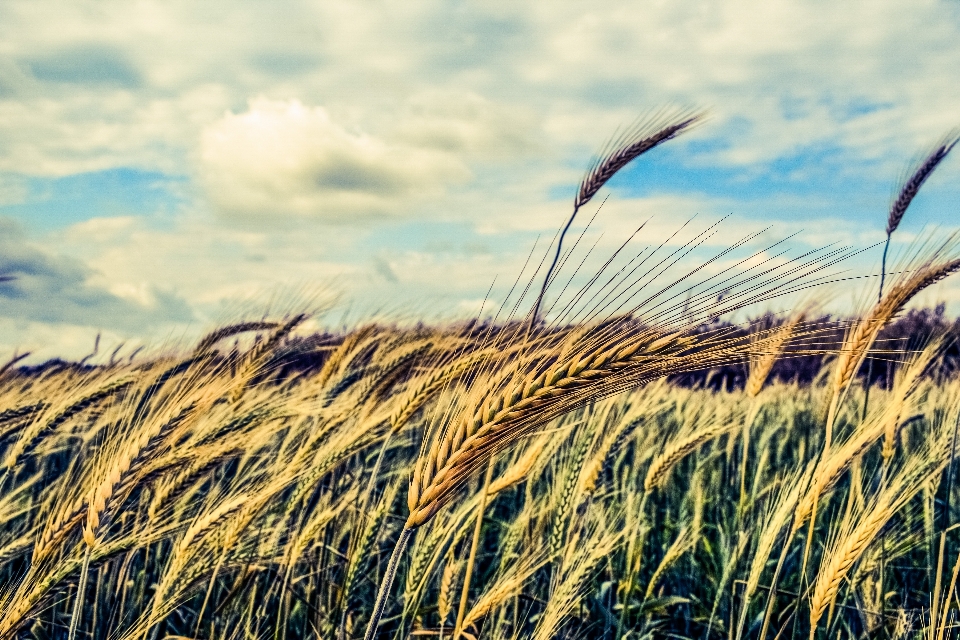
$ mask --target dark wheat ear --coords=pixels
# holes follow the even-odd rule
[[[703,120],[706,114],[702,112],[692,112],[688,110],[661,110],[648,117],[643,118],[622,134],[612,139],[587,172],[582,180],[574,202],[574,208],[578,209],[587,204],[602,187],[619,171],[633,160],[662,143],[672,139]]]
[[[954,129],[934,145],[933,149],[916,164],[909,178],[904,181],[896,198],[890,208],[886,230],[888,237],[896,230],[911,202],[923,184],[940,163],[960,140],[960,130]]]
[[[542,286],[531,313],[531,323],[536,324],[539,320],[539,315],[544,295],[560,257],[564,238],[571,226],[580,208],[587,204],[606,183],[619,171],[637,157],[702,122],[706,114],[688,109],[662,109],[640,119],[620,135],[615,135],[604,147],[581,181],[574,203],[573,212],[560,232],[554,257],[545,275]]]

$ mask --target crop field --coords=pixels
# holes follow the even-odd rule
[[[13,359],[0,372],[0,638],[214,639],[397,638],[718,638],[951,637],[956,633],[960,568],[960,484],[954,472],[960,414],[954,327],[939,319],[898,338],[889,331],[916,294],[960,270],[956,237],[924,244],[890,274],[875,303],[853,319],[831,321],[808,304],[738,324],[720,320],[740,307],[811,287],[838,251],[790,260],[741,262],[660,282],[656,251],[638,281],[625,266],[608,277],[604,267],[557,298],[544,298],[553,265],[489,320],[432,326],[367,323],[340,332],[307,335],[302,314],[222,326],[192,346],[96,364],[53,362],[26,368]],[[626,163],[696,121],[686,116],[618,140],[581,183],[573,215]],[[936,148],[905,183],[891,210],[888,239],[920,185],[955,142]],[[554,265],[576,269],[559,238]],[[614,306],[622,291],[641,301]],[[789,365],[813,362],[809,376]],[[687,249],[666,249],[668,261]]]

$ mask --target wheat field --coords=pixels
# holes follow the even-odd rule
[[[454,639],[923,637],[938,640],[955,634],[960,568],[957,483],[954,472],[960,414],[960,382],[944,362],[953,334],[938,329],[913,342],[887,340],[884,332],[917,294],[960,269],[956,237],[922,245],[880,285],[877,302],[849,321],[824,321],[810,304],[736,325],[718,320],[733,310],[817,285],[827,267],[849,254],[837,249],[785,261],[752,260],[710,270],[711,261],[661,285],[659,265],[687,251],[687,244],[637,270],[597,271],[581,286],[559,279],[575,262],[562,242],[576,215],[620,167],[700,121],[696,113],[661,113],[613,141],[582,181],[570,220],[528,284],[491,321],[414,327],[372,322],[334,333],[303,336],[304,313],[219,327],[194,345],[97,365],[57,362],[24,368],[14,359],[0,371],[0,638],[108,638],[118,640],[204,638],[447,638]],[[957,140],[936,146],[904,183],[888,217],[887,244],[914,194]],[[778,364],[815,356],[818,373],[810,380],[772,375]],[[709,383],[731,364],[742,367],[743,384]],[[890,363],[880,384],[869,385],[876,362]],[[557,281],[569,297],[545,295]]]

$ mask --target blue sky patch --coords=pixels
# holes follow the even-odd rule
[[[0,206],[0,215],[12,217],[20,221],[30,230],[43,231],[66,227],[92,218],[134,215],[138,216],[171,214],[183,203],[181,188],[188,178],[128,168],[119,168],[95,172],[82,173],[56,178],[30,176],[25,178],[27,194],[22,202]]]

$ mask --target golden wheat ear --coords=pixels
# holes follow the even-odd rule
[[[918,293],[960,270],[960,258],[943,258],[952,250],[957,236],[952,236],[928,257],[902,276],[865,317],[856,323],[846,337],[835,366],[832,394],[825,427],[825,451],[832,443],[833,429],[841,403],[849,386],[882,329]]]

